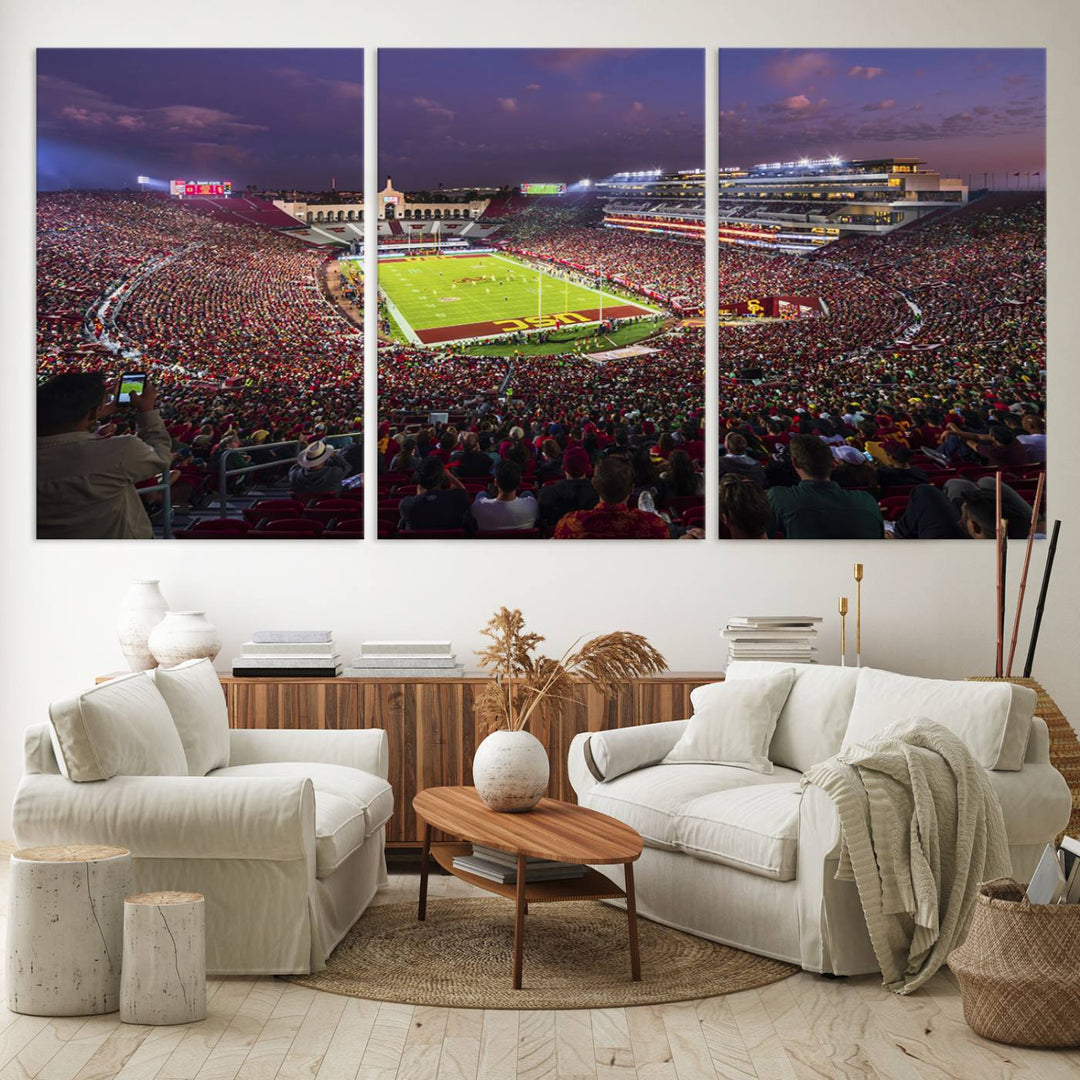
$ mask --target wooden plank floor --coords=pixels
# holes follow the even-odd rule
[[[875,977],[829,980],[805,973],[760,989],[699,1001],[640,1007],[556,1012],[446,1009],[364,1001],[325,994],[270,978],[211,979],[207,1020],[187,1027],[150,1028],[120,1024],[118,1015],[52,1019],[17,1015],[0,1007],[0,1080],[277,1080],[715,1080],[996,1080],[1076,1080],[1080,1075],[1080,1052],[1031,1051],[1001,1046],[976,1037],[963,1021],[960,994],[950,973],[938,974],[925,990],[905,999],[885,993]],[[412,901],[418,892],[416,871],[394,873],[375,903]],[[472,888],[452,877],[432,876],[430,896],[473,895]],[[7,858],[0,850],[0,925],[6,918]]]

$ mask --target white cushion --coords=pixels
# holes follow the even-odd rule
[[[699,797],[687,806],[678,824],[678,847],[683,851],[698,858],[721,863],[755,874],[781,881],[792,881],[796,875],[799,815],[801,796],[798,781],[734,788]]]
[[[743,767],[762,773],[771,773],[774,768],[767,754],[779,715],[793,683],[794,671],[789,665],[777,672],[756,678],[720,682],[698,687],[691,692],[691,701],[694,711],[681,738],[663,760],[664,763],[706,762]]]
[[[144,775],[185,776],[188,770],[183,745],[165,701],[146,673],[138,672],[105,682],[72,697],[52,704],[49,709],[58,762],[64,775],[72,781],[92,781],[108,779],[116,775]]]
[[[297,776],[309,778],[314,786],[317,807],[320,797],[327,795],[346,801],[364,815],[362,840],[373,833],[388,821],[393,811],[393,794],[390,784],[378,776],[347,766],[324,763],[286,762],[264,762],[218,769],[211,773],[211,777],[256,777]]]
[[[188,661],[169,669],[158,668],[149,673],[167,704],[184,747],[189,775],[204,776],[212,770],[228,766],[230,742],[227,705],[219,678],[209,658]]]
[[[1011,684],[941,680],[915,677],[864,667],[860,672],[848,728],[843,743],[844,747],[864,741],[896,721],[911,718],[927,718],[944,726],[963,741],[977,761],[987,769],[1014,771],[1022,769],[1037,695],[1032,689]]]
[[[777,769],[769,776],[741,768],[710,764],[661,764],[637,770],[591,788],[581,800],[586,807],[613,817],[635,829],[648,847],[680,851],[682,820],[689,807],[702,797],[728,790],[799,782],[799,774],[785,769]]]
[[[585,747],[586,764],[596,779],[601,781],[610,780],[636,769],[659,763],[685,731],[687,720],[679,720],[604,730],[590,734]]]
[[[365,813],[351,801],[315,789],[316,877],[322,879],[332,874],[351,853],[363,845],[366,837]]]
[[[776,764],[802,772],[837,753],[841,748],[852,708],[860,668],[808,664],[793,666],[794,682],[777,722],[768,757]],[[790,666],[772,662],[734,661],[725,670],[725,680],[755,678],[782,670]]]

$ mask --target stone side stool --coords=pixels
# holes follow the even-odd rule
[[[148,1025],[184,1024],[202,1020],[207,1016],[206,991],[205,904],[202,893],[161,891],[128,896],[124,903],[123,938],[124,959],[120,997],[120,1020],[125,1023]]]
[[[126,848],[96,845],[58,845],[19,849],[11,856],[6,971],[8,1009],[16,1013],[58,1016],[110,1013],[119,1009],[124,898],[134,886],[131,856]]]

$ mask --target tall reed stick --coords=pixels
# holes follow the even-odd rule
[[[1044,608],[1056,552],[1061,524],[1061,520],[1055,520],[1045,563],[1040,591],[1024,671],[1024,677],[1028,679],[1031,675],[1036,648],[1039,636]]]
[[[1006,670],[1006,676],[1011,678],[1019,630],[1031,555],[1045,483],[1046,472],[1039,472],[1031,519],[1018,591],[1018,595],[1011,637]]]
[[[995,677],[1001,677],[1003,673],[1004,602],[1003,562],[1002,491],[1002,474],[1000,470],[996,474],[995,492],[996,496],[996,527],[995,532],[996,562],[995,566],[996,586],[996,616],[995,620],[997,631],[995,655]]]
[[[841,618],[841,666],[846,666],[846,618],[848,611],[848,597],[844,596],[838,598],[838,612]]]

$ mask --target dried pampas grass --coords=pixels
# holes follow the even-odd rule
[[[475,707],[478,720],[486,731],[501,729],[523,730],[536,709],[543,705],[547,714],[562,715],[569,706],[582,705],[573,695],[574,684],[581,680],[608,698],[626,680],[659,673],[667,667],[664,657],[641,635],[620,631],[597,636],[579,646],[580,638],[571,645],[558,660],[536,654],[536,649],[545,640],[542,636],[525,630],[525,620],[520,610],[502,607],[481,631],[492,643],[478,654],[480,666],[492,672],[493,679],[480,694]]]

